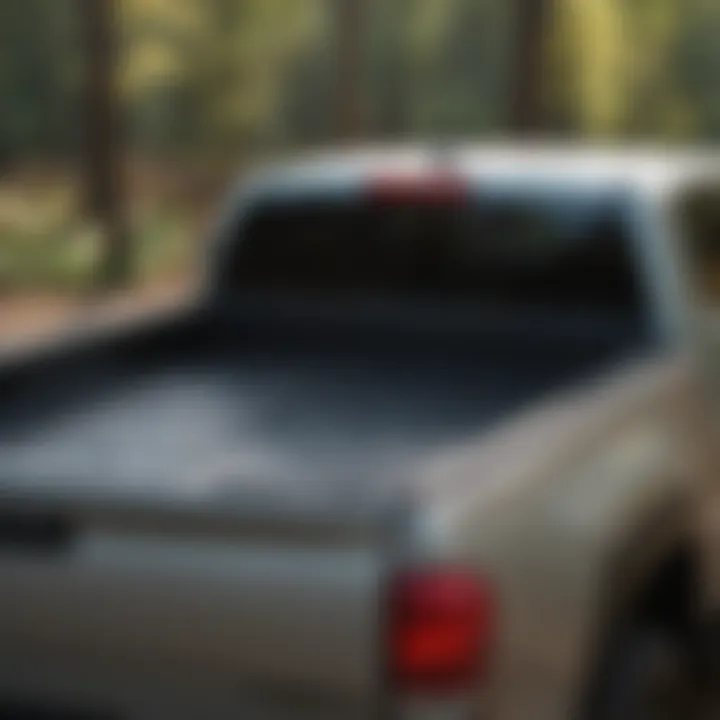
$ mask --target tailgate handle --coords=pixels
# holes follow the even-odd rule
[[[0,548],[13,548],[40,551],[59,551],[64,550],[70,545],[76,534],[75,529],[69,519],[57,514],[45,513],[28,513],[3,510],[0,513]]]

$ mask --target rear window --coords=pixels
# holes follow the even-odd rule
[[[225,271],[225,281],[235,289],[250,293],[265,292],[339,299],[350,297],[389,297],[502,304],[567,305],[624,314],[640,312],[642,303],[632,256],[632,243],[621,203],[607,198],[513,198],[434,204],[350,202],[275,202],[258,205],[244,221]]]

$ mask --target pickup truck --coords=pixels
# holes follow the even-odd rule
[[[327,153],[267,168],[241,183],[222,212],[198,300],[168,313],[77,332],[4,357],[0,377],[0,716],[24,718],[422,718],[462,720],[651,720],[699,717],[714,679],[710,640],[720,602],[712,272],[719,164],[712,157],[573,149],[381,148]]]

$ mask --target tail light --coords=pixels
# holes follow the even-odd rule
[[[368,188],[368,195],[371,201],[380,204],[419,204],[440,205],[461,203],[467,198],[468,192],[467,182],[461,177],[450,173],[432,173],[415,175],[387,175],[374,178]]]
[[[430,693],[441,694],[470,689],[483,681],[486,672],[494,625],[494,606],[489,588],[483,581],[466,571],[454,569],[433,569],[403,574],[396,579],[391,594],[390,621],[390,672],[394,690],[403,693]]]

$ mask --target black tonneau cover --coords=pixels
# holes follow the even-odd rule
[[[240,484],[287,496],[314,494],[336,496],[385,494],[395,478],[408,478],[428,457],[480,435],[489,425],[554,390],[593,373],[600,365],[627,352],[625,336],[601,331],[584,338],[573,331],[573,323],[556,322],[554,332],[537,321],[514,327],[508,320],[497,324],[504,332],[469,333],[456,326],[448,330],[391,327],[346,326],[330,330],[293,321],[252,320],[209,314],[84,345],[7,383],[0,415],[0,477],[20,486],[48,487],[71,480],[75,487],[149,489],[165,492],[200,493]]]

